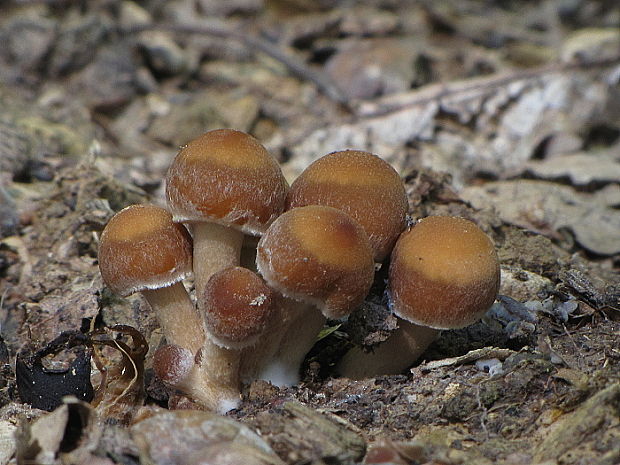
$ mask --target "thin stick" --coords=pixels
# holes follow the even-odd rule
[[[503,87],[513,82],[518,81],[538,78],[550,74],[578,69],[586,69],[601,68],[620,64],[620,56],[611,58],[586,62],[556,63],[535,68],[475,78],[447,83],[434,83],[417,90],[393,94],[371,102],[361,102],[358,106],[356,114],[365,117],[372,117],[385,115],[409,107],[426,104],[462,94],[466,95],[477,91],[481,93],[487,92],[496,88]],[[472,94],[467,96],[472,99]]]
[[[293,75],[313,83],[324,95],[348,108],[349,102],[342,92],[330,78],[322,72],[311,68],[295,56],[259,37],[244,33],[218,23],[206,22],[200,25],[181,25],[165,23],[149,24],[120,29],[121,33],[132,34],[153,30],[166,31],[176,33],[205,35],[238,41],[248,48],[265,54],[287,66]]]

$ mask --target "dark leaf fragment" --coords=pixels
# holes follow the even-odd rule
[[[16,363],[16,380],[18,393],[22,401],[42,410],[51,411],[60,405],[64,396],[73,395],[80,400],[88,402],[93,398],[93,389],[90,379],[91,368],[90,357],[90,350],[85,346],[86,336],[76,331],[62,332],[62,334],[43,348],[33,353],[29,347],[18,352]],[[57,357],[71,357],[72,359],[60,368],[49,368],[44,365],[44,359],[50,355]]]

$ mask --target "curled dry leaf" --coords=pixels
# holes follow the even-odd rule
[[[93,359],[101,374],[101,381],[97,389],[92,404],[100,416],[110,422],[117,422],[121,424],[128,424],[132,419],[136,409],[142,405],[144,398],[144,361],[148,348],[145,338],[140,332],[131,326],[121,325],[116,325],[110,328],[106,328],[92,332],[90,342],[93,347]],[[131,339],[130,343],[121,340],[117,336],[125,336]],[[113,350],[104,351],[105,347]]]

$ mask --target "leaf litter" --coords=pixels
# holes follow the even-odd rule
[[[262,464],[299,463],[398,463],[611,464],[619,462],[619,334],[618,153],[620,117],[616,103],[620,79],[618,7],[606,2],[509,2],[483,6],[477,2],[368,2],[363,6],[332,2],[234,0],[224,8],[211,1],[131,2],[80,5],[61,1],[7,2],[2,5],[0,67],[0,333],[7,357],[0,358],[0,463],[186,463],[204,458]],[[481,324],[443,333],[408,374],[357,381],[329,377],[331,365],[354,338],[371,344],[388,336],[395,323],[386,317],[355,333],[355,324],[331,327],[309,355],[301,385],[283,390],[259,381],[247,387],[241,408],[222,418],[204,412],[162,411],[167,395],[152,377],[150,354],[162,341],[157,325],[141,298],[117,299],[102,286],[96,263],[98,235],[112,214],[131,202],[162,202],[161,178],[179,144],[208,128],[228,124],[254,133],[275,153],[290,181],[316,157],[348,146],[373,151],[392,163],[405,178],[413,219],[432,214],[455,214],[475,220],[496,242],[502,264],[502,298]],[[14,373],[16,354],[28,346],[44,347],[64,331],[88,332],[94,324],[98,362],[90,377],[101,386],[94,405],[66,397],[51,414],[27,406],[19,396]],[[158,420],[198,439],[170,458],[179,442],[160,433]],[[200,436],[195,422],[207,422],[217,445]],[[383,306],[381,282],[364,305]],[[268,38],[262,48],[250,45],[254,37]],[[373,70],[376,52],[382,67]]]

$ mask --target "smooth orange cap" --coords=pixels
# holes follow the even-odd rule
[[[181,149],[170,166],[166,178],[166,194],[169,207],[176,221],[182,222],[209,221],[237,228],[248,234],[260,235],[266,228],[283,210],[288,185],[277,162],[257,140],[246,133],[229,129],[219,129],[208,132],[193,140]]]
[[[346,213],[331,207],[313,205],[291,209],[279,217],[268,229],[259,242],[257,252],[257,268],[270,286],[289,297],[314,304],[329,318],[337,319],[346,316],[361,303],[369,291],[374,275],[374,264],[372,250],[366,234],[362,227]]]
[[[376,261],[382,261],[391,251],[400,233],[405,229],[408,206],[407,196],[401,178],[391,165],[376,155],[367,152],[354,150],[347,150],[331,153],[317,160],[307,167],[293,183],[287,196],[287,209],[308,205],[323,205],[337,208],[347,213],[363,227],[368,235]]]
[[[500,269],[497,255],[491,239],[471,221],[459,217],[434,216],[424,218],[400,236],[392,254],[389,275],[389,287],[392,309],[396,315],[413,323],[439,329],[461,328],[478,321],[494,302],[500,285]]]
[[[108,223],[102,232],[99,248],[99,267],[104,282],[114,293],[124,296],[146,289],[155,289],[168,286],[181,280],[192,271],[192,244],[191,237],[185,227],[172,221],[172,216],[167,210],[151,205],[132,205],[118,212]]]

